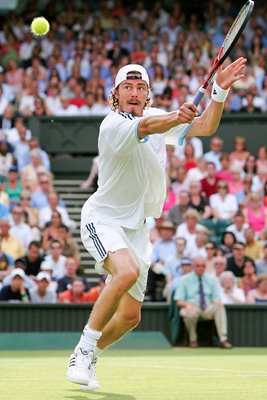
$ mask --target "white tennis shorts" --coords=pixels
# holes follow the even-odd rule
[[[87,216],[85,221],[82,213],[81,224],[81,238],[84,245],[87,250],[93,257],[96,261],[95,268],[99,274],[108,274],[108,272],[104,268],[104,262],[109,252],[114,252],[117,250],[124,248],[128,248],[135,259],[140,269],[140,274],[136,283],[132,286],[128,292],[132,297],[141,302],[143,301],[146,289],[148,272],[150,266],[151,260],[152,245],[149,236],[149,229],[146,223],[140,230],[134,230],[121,227],[111,223],[103,222],[104,217],[98,217],[95,215],[91,218]],[[108,275],[107,282],[108,283],[112,280],[112,276]]]

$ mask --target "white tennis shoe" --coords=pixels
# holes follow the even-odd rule
[[[94,357],[92,360],[89,370],[89,381],[87,385],[85,386],[80,386],[80,389],[83,390],[98,390],[100,387],[100,385],[97,379],[96,373],[96,369],[97,357]]]
[[[96,378],[95,373],[96,372],[92,373],[91,366],[94,359],[94,354],[93,350],[87,351],[80,347],[77,349],[75,349],[74,353],[70,357],[67,372],[67,376],[68,380],[74,383],[84,385],[88,385],[90,380],[91,376],[95,376],[95,380]],[[94,369],[95,372],[95,366]]]

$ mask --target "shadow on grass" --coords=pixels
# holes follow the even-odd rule
[[[83,400],[88,399],[88,396],[86,396],[86,393],[92,395],[92,399],[94,398],[93,396],[96,396],[96,400],[136,400],[136,397],[129,395],[121,394],[106,392],[96,391],[92,391],[84,392],[84,394],[77,394],[77,390],[71,390],[68,392],[74,392],[73,395],[66,396],[64,397],[65,399],[74,400]]]

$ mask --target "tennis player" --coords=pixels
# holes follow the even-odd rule
[[[101,274],[108,274],[107,284],[94,306],[88,322],[74,351],[70,358],[67,374],[68,379],[72,382],[84,385],[89,389],[99,389],[99,384],[96,377],[96,361],[102,351],[136,326],[140,320],[140,311],[146,288],[147,278],[150,262],[151,246],[146,218],[152,216],[156,218],[160,216],[166,193],[165,176],[166,144],[177,144],[177,139],[188,123],[194,122],[188,133],[191,136],[208,136],[215,132],[219,124],[223,109],[223,103],[231,85],[242,77],[246,59],[239,58],[224,69],[220,67],[212,90],[211,101],[200,117],[194,103],[184,103],[177,111],[167,112],[152,107],[149,95],[149,78],[145,69],[140,65],[130,64],[123,67],[118,71],[110,98],[112,103],[112,110],[101,123],[99,137],[99,188],[84,204],[81,215],[81,235],[84,246],[96,261],[96,270]]]

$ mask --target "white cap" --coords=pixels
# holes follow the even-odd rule
[[[40,269],[46,271],[49,270],[53,270],[53,268],[49,262],[45,261],[44,260],[41,264],[40,268],[42,268]]]
[[[115,81],[115,88],[117,88],[119,84],[120,84],[124,81],[127,80],[127,75],[131,72],[138,72],[141,74],[141,78],[140,79],[144,80],[147,84],[149,87],[149,78],[147,73],[144,67],[138,64],[129,64],[119,69]]]
[[[10,275],[11,279],[12,279],[17,276],[19,276],[24,279],[25,277],[25,272],[20,268],[16,268],[14,269],[13,269]]]
[[[51,279],[49,274],[45,272],[39,272],[36,277],[37,282],[38,281],[43,281],[41,280],[46,279],[49,283],[50,279]]]

